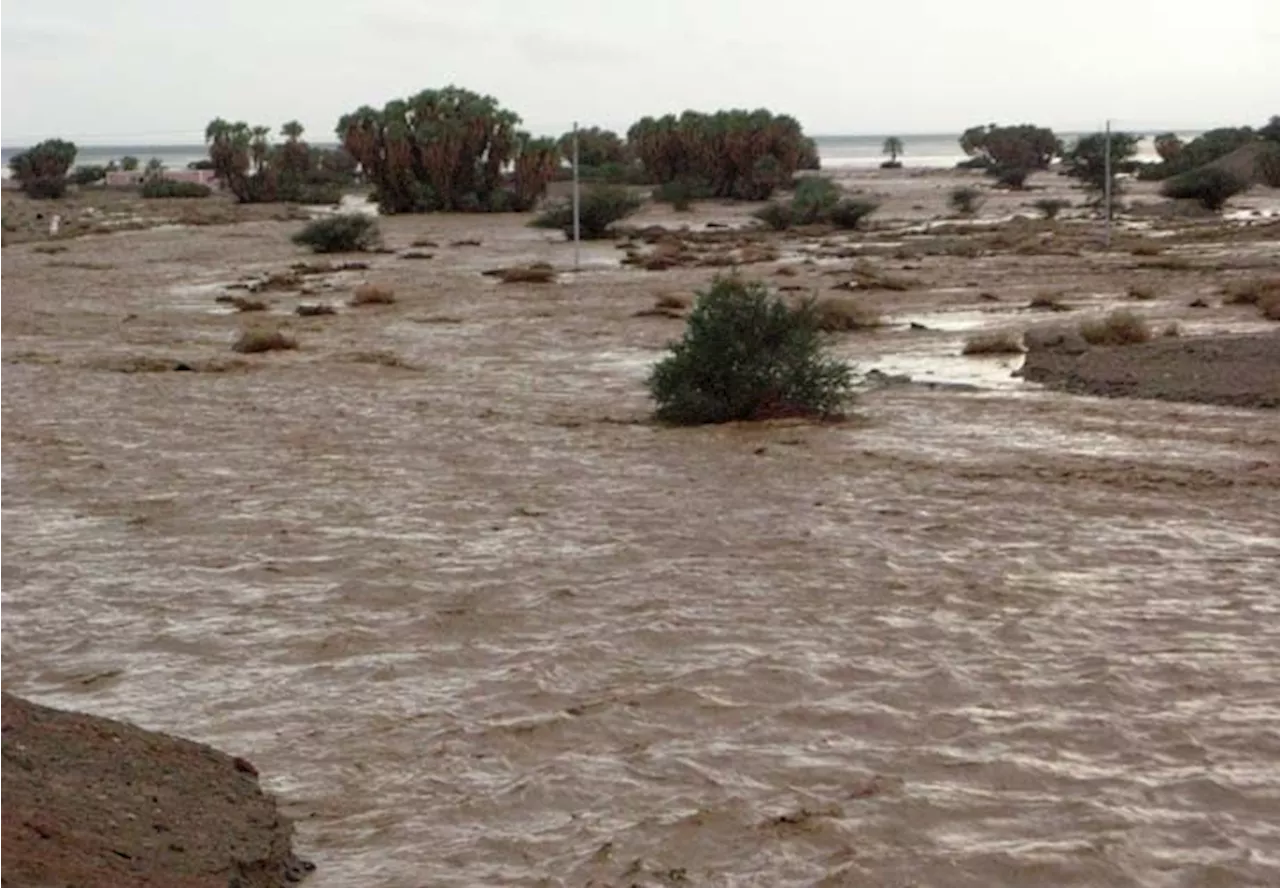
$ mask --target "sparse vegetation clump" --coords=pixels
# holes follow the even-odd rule
[[[584,190],[580,196],[579,219],[579,234],[584,241],[611,237],[610,226],[638,211],[643,202],[625,186],[601,185]],[[568,239],[572,240],[574,235],[573,212],[572,202],[565,201],[550,207],[540,213],[530,224],[535,227],[562,231]]]
[[[789,202],[773,201],[754,212],[753,216],[775,230],[784,230],[797,226],[824,223],[845,229],[854,229],[879,206],[876,202],[857,198],[843,198],[841,188],[829,178],[818,176],[808,176],[800,179],[796,185],[793,197]]]
[[[825,297],[814,301],[813,306],[819,328],[825,332],[848,332],[874,329],[884,326],[884,320],[880,312],[852,298],[846,297]]]
[[[1087,320],[1080,323],[1079,330],[1081,337],[1091,345],[1116,346],[1146,343],[1154,337],[1148,322],[1139,315],[1126,309],[1118,309],[1100,318]]]
[[[206,185],[195,182],[176,181],[156,176],[145,179],[140,188],[140,196],[148,199],[165,198],[204,198],[212,195],[212,190]]]
[[[421,212],[521,212],[531,209],[544,194],[560,167],[560,153],[554,139],[536,139],[519,129],[521,117],[499,105],[496,99],[452,86],[424,91],[406,99],[388,102],[381,111],[365,106],[338,120],[337,135],[374,184],[380,209],[387,214]]]
[[[1062,210],[1070,207],[1070,202],[1064,199],[1050,198],[1042,198],[1033,202],[1033,206],[1041,212],[1045,219],[1051,220],[1056,219]]]
[[[76,167],[67,177],[69,183],[82,187],[104,181],[108,172],[106,167],[101,165],[85,165]]]
[[[329,216],[310,222],[293,237],[293,243],[309,247],[316,253],[360,252],[376,248],[381,242],[380,232],[376,219],[364,214],[352,213]]]
[[[1205,209],[1214,212],[1220,212],[1230,198],[1247,190],[1249,184],[1226,170],[1210,166],[1195,169],[1166,180],[1162,185],[1161,192],[1164,196],[1174,199],[1185,199],[1194,200]]]
[[[811,301],[793,307],[770,293],[764,284],[733,277],[717,278],[708,290],[699,294],[681,340],[670,345],[668,355],[656,365],[646,384],[657,404],[657,418],[664,422],[687,425],[785,417],[837,418],[852,396],[853,368],[825,353],[818,315]]]
[[[247,354],[260,353],[277,350],[292,350],[298,347],[297,339],[279,329],[253,328],[243,331],[232,346],[232,350],[238,353]]]
[[[1061,294],[1055,293],[1041,293],[1032,297],[1028,305],[1028,309],[1035,310],[1057,312],[1065,312],[1073,310],[1066,304]]]
[[[1132,284],[1128,286],[1126,293],[1128,298],[1137,301],[1147,301],[1154,300],[1157,294],[1153,288],[1149,286],[1140,284]]]
[[[350,303],[353,306],[387,305],[396,303],[394,291],[389,288],[369,283],[364,283],[355,288]]]
[[[972,335],[965,342],[962,349],[962,354],[971,356],[988,355],[1020,354],[1026,351],[1022,335],[1015,330],[985,332]]]
[[[959,186],[954,188],[949,192],[948,199],[949,204],[954,211],[963,215],[974,215],[985,200],[980,190],[971,186]]]
[[[497,269],[484,274],[497,277],[501,283],[552,283],[556,278],[555,269],[548,263],[540,262],[527,265]]]
[[[11,173],[29,197],[39,199],[56,199],[65,196],[68,182],[67,174],[75,160],[77,149],[73,143],[58,139],[52,139],[41,142],[9,159]]]

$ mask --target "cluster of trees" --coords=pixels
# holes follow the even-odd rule
[[[344,152],[312,148],[302,138],[304,129],[297,121],[291,121],[283,125],[280,133],[286,140],[279,144],[272,144],[270,127],[250,126],[244,122],[232,123],[218,117],[207,126],[205,136],[210,154],[210,167],[239,202],[264,202],[277,201],[333,203],[340,199],[342,188],[353,180],[357,162]]]
[[[558,167],[559,153],[554,140],[534,137],[519,129],[521,118],[500,106],[495,98],[452,86],[437,90],[426,90],[404,100],[389,101],[381,111],[365,106],[339,119],[337,133],[344,147],[357,161],[375,187],[376,197],[383,213],[446,211],[521,211],[530,209],[545,192]]]

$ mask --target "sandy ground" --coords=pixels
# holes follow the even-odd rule
[[[618,263],[626,251],[611,241],[583,248],[583,271],[544,285],[498,283],[483,270],[535,260],[570,266],[572,247],[514,217],[397,217],[382,222],[391,253],[261,294],[270,310],[240,314],[215,298],[309,258],[288,242],[297,221],[158,229],[67,240],[57,254],[18,244],[4,249],[4,654],[6,691],[179,734],[251,759],[297,825],[298,852],[319,864],[308,885],[769,885],[1070,886],[1273,885],[1280,881],[1280,768],[1279,565],[1280,417],[1274,410],[1060,394],[1013,377],[1021,357],[963,358],[959,350],[972,332],[1058,323],[1126,305],[1191,337],[1275,331],[1254,307],[1223,304],[1226,282],[1274,272],[1280,241],[1274,217],[1230,224],[1141,215],[1103,252],[1096,222],[999,222],[1033,197],[1063,191],[1063,179],[1040,177],[1048,192],[991,198],[979,219],[925,232],[957,175],[850,176],[847,186],[883,196],[882,218],[870,233],[743,236],[706,224],[740,225],[748,208],[707,204],[686,215],[650,207],[635,222],[698,228],[679,245],[634,241],[638,258],[666,248],[699,265],[651,272]],[[664,294],[689,294],[751,248],[745,271],[794,290],[854,298],[885,313],[885,328],[838,336],[834,347],[860,367],[931,384],[869,385],[850,423],[821,427],[792,422],[679,430],[652,426],[642,380],[681,321],[638,314]],[[240,356],[229,348],[244,327],[280,324],[298,339],[296,351]],[[352,289],[366,280],[395,290],[395,305],[349,308]],[[332,302],[336,315],[298,319],[297,303]],[[1071,313],[1028,309],[1045,292],[1057,295]],[[1275,193],[1253,192],[1243,207],[1275,208]],[[1155,292],[1139,303],[1125,295],[1133,283]]]

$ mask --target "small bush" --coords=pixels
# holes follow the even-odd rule
[[[1162,254],[1164,248],[1158,244],[1147,242],[1140,242],[1131,247],[1130,252],[1132,255],[1142,257],[1153,257]]]
[[[231,347],[234,352],[247,354],[260,353],[275,350],[292,350],[299,346],[295,338],[280,330],[272,329],[250,329],[243,332]]]
[[[610,237],[609,226],[635,213],[642,206],[642,201],[623,186],[601,185],[584,190],[580,195],[579,224],[580,237],[584,240],[596,240]],[[561,230],[570,241],[574,238],[573,207],[571,201],[564,201],[546,209],[530,223],[532,227]]]
[[[805,176],[798,179],[791,204],[794,224],[805,225],[827,220],[828,215],[841,199],[842,190],[831,179],[819,176]]]
[[[836,417],[851,398],[852,368],[846,363],[825,355],[818,318],[811,301],[794,308],[769,293],[764,283],[717,277],[708,291],[700,293],[688,320],[683,338],[669,347],[669,354],[656,365],[646,384],[657,404],[658,420],[685,425],[792,416]]]
[[[296,306],[295,313],[301,317],[315,317],[320,316],[335,315],[337,312],[335,307],[326,303],[303,303]]]
[[[1190,171],[1166,180],[1161,189],[1162,195],[1174,199],[1188,199],[1195,200],[1205,209],[1214,212],[1221,211],[1230,198],[1248,189],[1248,184],[1230,172],[1213,167],[1205,167]]]
[[[287,202],[308,205],[340,205],[344,192],[342,185],[337,183],[305,183],[297,186],[289,192],[286,198]]]
[[[395,295],[391,289],[373,284],[365,283],[358,286],[354,291],[350,304],[354,306],[379,305],[386,305],[395,303]]]
[[[893,160],[885,161],[880,164],[880,169],[900,169],[903,165],[901,161]]]
[[[40,143],[27,150],[14,155],[8,162],[12,173],[28,196],[35,199],[57,199],[65,195],[67,184],[67,174],[73,163],[77,152],[76,146],[72,143],[57,139],[50,139]]]
[[[829,210],[827,216],[829,221],[838,228],[851,230],[859,227],[863,219],[875,212],[880,205],[874,201],[851,198],[847,198],[839,201]]]
[[[788,229],[793,225],[794,217],[790,203],[773,201],[751,213],[753,217],[763,222],[770,228],[776,231],[780,231]]]
[[[1085,321],[1080,324],[1079,331],[1083,339],[1091,345],[1115,346],[1144,343],[1152,339],[1152,332],[1150,327],[1142,317],[1126,309],[1120,309],[1112,312],[1104,317]]]
[[[1058,312],[1065,312],[1073,310],[1063,300],[1061,294],[1049,293],[1043,293],[1033,296],[1028,305],[1029,309],[1036,310]]]
[[[989,355],[1020,354],[1026,351],[1021,334],[1015,331],[992,331],[983,333],[977,333],[965,340],[962,350],[963,355]]]
[[[1045,219],[1051,220],[1056,218],[1062,210],[1070,207],[1070,202],[1066,200],[1053,198],[1042,198],[1034,201],[1033,206],[1041,212]]]
[[[309,247],[316,253],[331,253],[365,251],[380,246],[381,240],[378,225],[375,219],[363,214],[341,214],[314,220],[293,236],[293,243]]]
[[[1260,305],[1274,299],[1280,299],[1280,277],[1275,278],[1261,278],[1231,281],[1224,287],[1225,300],[1226,304],[1237,304]]]
[[[207,186],[200,183],[170,180],[158,177],[152,177],[145,180],[142,184],[140,190],[141,197],[148,199],[167,198],[202,198],[209,197],[213,191]]]
[[[825,297],[814,302],[813,309],[816,315],[819,328],[825,332],[846,332],[872,329],[884,326],[883,318],[879,312],[851,298],[845,297]]]
[[[1135,284],[1131,284],[1127,289],[1127,295],[1129,299],[1140,301],[1147,301],[1154,300],[1157,295],[1153,288],[1145,285]]]
[[[502,283],[549,283],[555,280],[556,272],[551,265],[544,263],[535,263],[530,265],[498,269],[495,274]]]
[[[973,215],[981,206],[984,201],[982,193],[979,189],[971,186],[958,186],[951,190],[948,198],[949,204],[953,210],[964,215]]]

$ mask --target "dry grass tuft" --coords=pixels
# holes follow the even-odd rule
[[[1262,305],[1272,299],[1280,299],[1280,278],[1257,278],[1231,281],[1224,287],[1225,303],[1230,304],[1237,304]]]
[[[310,317],[332,315],[336,314],[336,308],[332,305],[324,303],[302,303],[296,307],[295,312],[298,316],[305,317]]]
[[[439,247],[438,243],[430,239],[420,238],[412,241],[410,245],[416,248],[426,248],[430,249]]]
[[[410,250],[400,254],[399,258],[407,260],[429,260],[435,257],[433,253],[416,250]]]
[[[1260,304],[1262,315],[1265,319],[1273,321],[1280,321],[1280,297],[1267,300]]]
[[[264,311],[268,308],[267,304],[263,300],[237,295],[232,295],[222,300],[218,300],[228,303],[241,312],[249,312]]]
[[[1127,298],[1139,301],[1149,301],[1156,299],[1156,291],[1151,287],[1146,285],[1136,284],[1131,284],[1127,289]]]
[[[1116,346],[1146,343],[1153,338],[1152,330],[1146,321],[1140,316],[1126,309],[1118,309],[1101,318],[1086,320],[1079,325],[1079,331],[1083,339],[1091,345]]]
[[[393,304],[396,300],[392,289],[372,284],[366,283],[358,286],[353,293],[350,304],[354,306],[381,305]]]
[[[1025,353],[1026,349],[1023,340],[1023,336],[1020,332],[1011,330],[993,331],[974,334],[965,341],[962,351],[963,355],[1000,355]]]
[[[843,297],[825,297],[815,301],[814,306],[820,329],[827,332],[844,332],[874,329],[884,325],[884,319],[878,311],[851,298]]]
[[[270,329],[254,328],[243,331],[239,337],[232,346],[232,350],[238,353],[247,354],[260,353],[277,350],[292,350],[298,347],[297,339],[279,329]]]
[[[67,246],[60,244],[38,244],[32,248],[32,252],[42,254],[53,254],[65,252],[69,249]]]
[[[1181,336],[1181,329],[1179,325],[1176,321],[1170,321],[1163,329],[1161,335],[1165,338],[1177,338]]]
[[[1142,242],[1133,246],[1130,250],[1131,255],[1142,257],[1150,257],[1157,256],[1163,253],[1164,247],[1157,244],[1146,242]]]
[[[1043,293],[1033,296],[1028,305],[1029,309],[1042,311],[1065,312],[1073,310],[1070,306],[1065,303],[1062,294],[1056,293]]]
[[[556,279],[556,273],[553,267],[546,263],[535,263],[530,265],[499,269],[486,273],[497,277],[503,283],[550,283]]]

